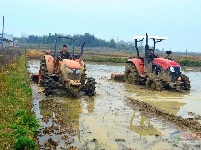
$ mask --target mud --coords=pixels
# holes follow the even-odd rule
[[[31,84],[33,93],[33,110],[40,122],[41,126],[38,134],[38,138],[40,145],[40,149],[104,149],[108,150],[115,149],[170,149],[200,149],[200,143],[199,138],[195,138],[195,134],[186,129],[192,129],[192,131],[199,132],[199,128],[193,128],[192,123],[197,124],[199,112],[199,110],[194,107],[186,107],[194,102],[194,106],[200,102],[200,87],[196,85],[198,76],[200,75],[200,72],[189,71],[188,74],[192,80],[192,91],[185,93],[172,93],[168,91],[160,92],[149,91],[143,87],[135,86],[117,82],[110,80],[112,72],[124,72],[124,66],[92,64],[87,64],[87,72],[88,76],[95,77],[97,82],[97,93],[95,97],[91,98],[84,96],[73,100],[65,95],[65,91],[57,91],[60,96],[56,95],[49,97],[45,97],[43,91],[44,89],[35,84]],[[29,72],[34,74],[38,72],[39,62],[38,60],[30,60],[28,63],[28,68]],[[192,137],[187,139],[184,135],[193,135]],[[179,135],[178,139],[173,135]],[[188,118],[195,118],[193,119],[186,119]],[[185,123],[187,120],[189,124]],[[190,138],[191,143],[188,142]]]
[[[201,119],[201,116],[196,116],[194,113],[195,117],[193,118],[183,118],[180,116],[176,116],[173,114],[167,112],[163,110],[161,110],[147,103],[142,101],[132,100],[131,100],[133,105],[139,107],[141,112],[142,111],[148,113],[150,115],[154,115],[160,118],[173,123],[179,127],[185,130],[190,130],[195,133],[200,133],[201,131],[201,125],[199,121],[196,121]]]

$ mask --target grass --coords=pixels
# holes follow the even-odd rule
[[[185,60],[178,60],[178,63],[183,66],[201,66],[201,61],[195,60],[183,59]]]
[[[25,57],[21,56],[16,59],[15,63],[10,64],[3,73],[0,74],[0,149],[11,149],[22,150],[26,148],[29,149],[36,149],[37,145],[35,139],[34,141],[34,136],[39,126],[38,119],[37,121],[35,117],[31,111],[31,103],[32,93],[30,88],[27,74]]]

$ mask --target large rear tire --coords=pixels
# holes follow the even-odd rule
[[[125,69],[125,74],[124,72],[125,76],[125,82],[131,84],[135,84],[136,85],[140,84],[140,77],[138,71],[136,67],[133,63],[127,63]]]
[[[182,74],[181,78],[182,76],[182,81],[184,84],[184,90],[190,90],[191,86],[190,87],[190,82],[189,77],[185,76],[187,75]]]
[[[40,62],[40,66],[39,77],[39,81],[38,81],[40,86],[44,86],[45,88],[45,96],[48,96],[52,94],[53,88],[53,79],[51,77],[48,73],[46,62],[45,58],[44,60],[43,58]]]
[[[46,76],[47,72],[48,73],[46,64],[46,60],[44,59],[43,58],[40,62],[40,66],[39,77],[38,82],[40,86],[45,86]]]
[[[47,74],[46,76],[45,85],[45,96],[49,96],[49,95],[53,94],[53,82],[54,84],[53,80],[50,75]]]

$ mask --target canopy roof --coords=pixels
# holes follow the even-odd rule
[[[155,36],[148,36],[149,39],[164,40],[167,40],[167,37]],[[135,39],[145,39],[147,37],[145,36],[139,36],[137,35],[132,37]]]

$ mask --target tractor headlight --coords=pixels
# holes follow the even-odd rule
[[[70,69],[69,73],[74,74],[76,71],[76,69]]]
[[[77,70],[76,73],[76,74],[80,74],[81,72],[81,70]]]
[[[173,68],[171,65],[170,70],[171,72],[175,72],[174,66]]]
[[[181,66],[180,68],[180,72],[182,72]]]
[[[80,72],[80,70],[76,69],[70,69],[70,72],[68,73],[75,74],[79,74]]]

